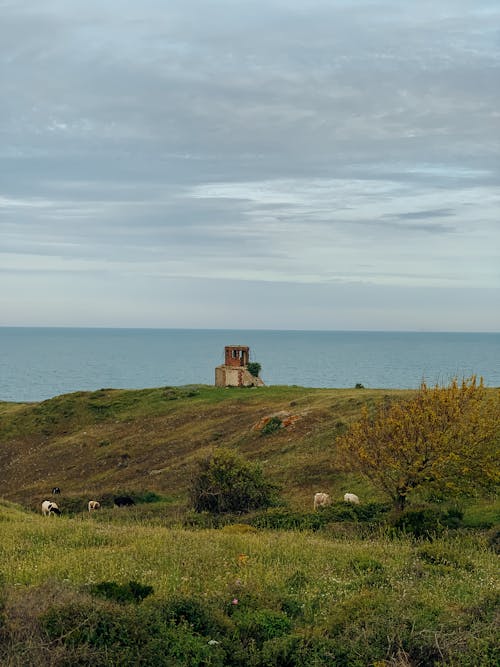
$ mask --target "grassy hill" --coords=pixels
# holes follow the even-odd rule
[[[339,501],[347,488],[363,497],[362,510],[377,496],[365,481],[341,473],[334,438],[359,416],[362,406],[409,395],[406,391],[314,389],[278,386],[243,390],[188,385],[135,391],[104,389],[94,392],[78,392],[31,404],[0,403],[0,526],[0,664],[13,666],[65,667],[69,665],[218,667],[329,667],[333,665],[393,667],[487,667],[498,664],[498,530],[498,505],[490,498],[471,500],[462,526],[420,539],[338,515],[346,506],[339,502],[330,515],[312,511],[313,492],[327,490]],[[197,459],[223,445],[262,465],[267,476],[280,484],[288,509],[276,508],[261,516],[328,520],[319,530],[306,521],[295,531],[284,525],[234,523],[212,530],[184,521],[190,476]],[[111,508],[89,514],[84,507],[90,497],[109,500],[119,491],[142,496],[158,494],[160,501],[122,510]],[[41,517],[38,505],[56,485],[61,487],[62,517]],[[262,424],[275,414],[287,425],[270,435],[262,435]]]
[[[372,405],[386,397],[395,398],[409,392],[380,390],[312,389],[293,386],[276,386],[253,389],[224,389],[199,385],[135,390],[102,389],[94,392],[77,392],[30,404],[0,403],[0,481],[3,498],[34,507],[57,485],[61,488],[64,496],[100,497],[107,493],[152,491],[169,497],[177,504],[184,502],[191,471],[196,460],[219,446],[234,448],[247,459],[260,461],[266,474],[282,486],[284,495],[294,506],[309,508],[313,492],[325,489],[340,497],[347,482],[337,470],[334,447],[335,437],[358,415],[363,404]],[[262,436],[258,425],[265,417],[279,414],[284,423],[293,422],[273,434]],[[355,479],[355,491],[370,492]]]
[[[218,447],[231,448],[248,460],[260,462],[266,476],[281,487],[281,496],[292,510],[310,511],[314,492],[319,490],[328,492],[338,501],[346,490],[357,493],[365,502],[381,500],[374,489],[362,478],[343,473],[335,449],[335,438],[359,417],[362,406],[412,395],[410,390],[324,389],[283,386],[242,389],[227,389],[202,385],[136,390],[101,389],[94,392],[74,392],[37,403],[0,403],[0,479],[2,497],[38,512],[41,501],[49,496],[53,486],[62,488],[60,503],[63,509],[75,512],[84,509],[89,498],[97,498],[111,505],[113,494],[128,493],[143,496],[157,494],[164,499],[160,511],[178,517],[185,513],[191,474],[198,460]],[[471,522],[498,522],[498,504],[490,496],[468,504]],[[262,424],[272,415],[278,415],[285,426],[273,434],[262,435]],[[147,510],[150,515],[157,510],[151,507]]]

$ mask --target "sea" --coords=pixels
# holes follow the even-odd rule
[[[267,385],[293,385],[322,388],[352,388],[358,383],[367,388],[417,388],[424,379],[429,384],[446,383],[455,377],[483,376],[486,386],[500,387],[500,333],[446,333],[408,332],[161,329],[52,328],[0,327],[0,401],[37,402],[62,394],[78,391],[92,391],[102,388],[144,388],[198,384],[214,385],[215,367],[223,362],[225,345],[246,345],[250,347],[250,360],[261,363],[261,377]]]

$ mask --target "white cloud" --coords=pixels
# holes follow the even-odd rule
[[[229,289],[211,292],[213,313],[232,308],[231,287],[276,285],[282,299],[284,290],[341,288],[413,290],[430,288],[454,291],[495,289],[500,286],[498,217],[500,164],[500,48],[497,29],[500,7],[492,0],[403,3],[395,0],[315,0],[311,2],[272,0],[250,4],[221,0],[119,2],[31,0],[2,3],[0,29],[3,94],[0,109],[0,279],[9,278],[9,290],[25,303],[28,275],[35,282],[45,275],[55,293],[50,318],[76,284],[95,289],[96,275],[116,276],[127,293],[133,295],[135,283],[144,284],[143,301],[156,292],[156,281],[183,284],[193,304],[197,303],[187,281],[222,281]],[[301,302],[294,300],[295,327],[311,317],[312,291]],[[431,329],[438,310],[431,301],[419,314]],[[20,313],[11,303],[2,316],[15,325]],[[352,321],[360,322],[367,304],[356,289],[359,313]],[[99,313],[106,312],[106,290],[96,295]],[[468,316],[457,304],[453,323]],[[78,312],[78,303],[65,312],[70,319]],[[318,305],[316,323],[328,318]],[[485,307],[483,318],[491,328],[491,314]],[[166,303],[179,304],[169,291]],[[393,312],[388,301],[379,306]]]

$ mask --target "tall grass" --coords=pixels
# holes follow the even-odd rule
[[[14,506],[0,506],[2,537],[0,548],[0,578],[4,583],[7,599],[5,624],[12,638],[25,597],[42,587],[71,589],[88,617],[96,613],[95,603],[83,603],[91,585],[105,581],[123,584],[133,580],[153,587],[153,595],[141,605],[150,611],[170,600],[190,600],[214,618],[224,617],[227,628],[218,638],[222,643],[238,639],[238,646],[253,646],[253,659],[240,665],[280,664],[279,655],[289,654],[291,665],[324,664],[397,664],[413,664],[486,665],[495,663],[477,662],[483,652],[489,661],[494,655],[494,622],[498,576],[496,557],[479,535],[446,536],[429,543],[378,536],[365,540],[303,532],[258,530],[236,525],[220,530],[185,530],[143,525],[117,525],[82,517],[43,517],[18,511]],[[53,596],[51,616],[60,620],[62,601]],[[189,630],[197,642],[203,632],[191,618]],[[328,652],[333,648],[346,662],[326,662]],[[20,646],[12,644],[6,649],[12,664]],[[227,647],[221,662],[192,664],[231,664]],[[54,641],[59,647],[63,641],[58,635]],[[182,664],[153,662],[144,664]]]

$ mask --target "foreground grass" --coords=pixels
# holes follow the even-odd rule
[[[246,526],[231,525],[224,529],[191,531],[144,525],[125,526],[93,521],[90,517],[46,518],[20,511],[16,506],[4,503],[0,506],[1,540],[0,578],[4,583],[3,665],[39,664],[250,665],[494,665],[499,657],[495,649],[498,578],[496,557],[480,536],[445,537],[428,544],[402,539],[390,540],[381,536],[368,540],[336,537],[334,528],[327,536],[303,532],[257,531]],[[138,606],[98,600],[88,594],[92,585],[103,581],[123,584],[132,581],[153,587],[153,594]],[[130,638],[141,614],[146,614],[152,635]],[[111,614],[118,626],[102,635],[102,623]],[[165,643],[163,657],[147,651],[162,638]],[[160,632],[155,623],[166,615],[168,621]]]

